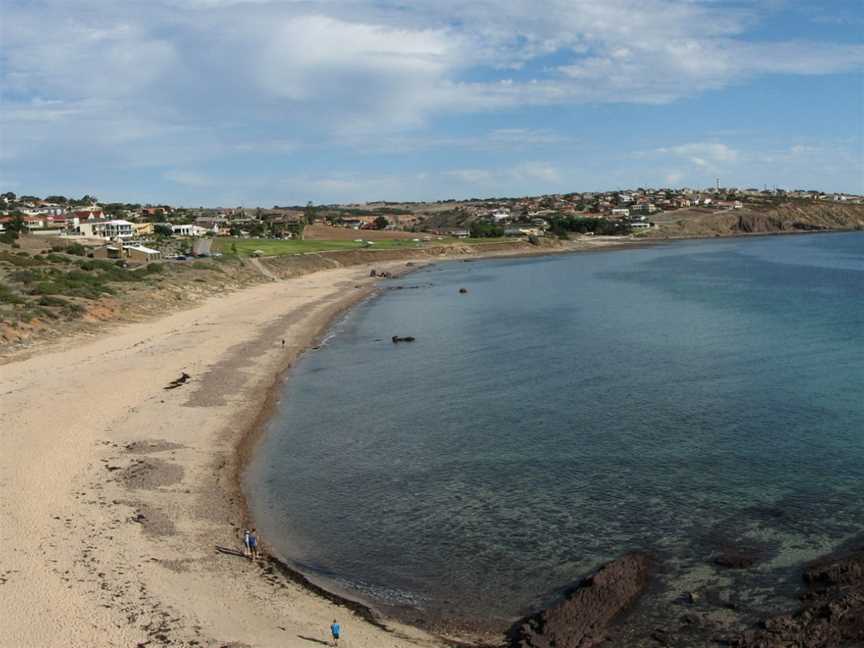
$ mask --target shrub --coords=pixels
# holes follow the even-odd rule
[[[0,283],[0,303],[13,304],[22,304],[26,302],[24,298],[12,291],[9,287],[4,284]]]
[[[64,307],[69,305],[69,302],[61,298],[48,295],[43,295],[38,301],[39,306],[57,306]]]
[[[62,313],[65,317],[70,318],[76,318],[82,316],[86,310],[84,306],[80,304],[74,303],[67,303],[63,308]]]
[[[19,267],[31,267],[40,265],[40,261],[20,254],[15,254],[7,252],[0,252],[0,261],[5,261]]]
[[[17,283],[29,284],[32,283],[41,277],[41,274],[28,270],[20,270],[14,272],[9,275],[9,279]]]

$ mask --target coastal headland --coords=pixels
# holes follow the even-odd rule
[[[300,271],[287,260],[266,263],[270,280],[156,318],[109,327],[88,339],[70,337],[45,347],[27,347],[9,356],[0,373],[0,398],[3,414],[0,462],[0,537],[5,547],[0,566],[0,646],[307,646],[326,643],[330,621],[340,619],[351,647],[442,646],[470,643],[473,637],[441,636],[388,619],[318,588],[276,561],[250,562],[239,555],[241,529],[250,524],[237,477],[269,411],[280,378],[299,355],[313,347],[334,317],[374,292],[388,274],[395,275],[439,257],[413,258],[394,252],[342,263],[324,257]],[[646,633],[643,626],[615,625],[650,587],[650,561],[624,559],[574,587],[559,606],[515,624],[507,641],[524,647],[552,646],[550,631],[570,638],[573,622],[581,629],[579,646],[608,645],[700,645],[691,641],[721,637],[729,646],[779,646],[802,637],[822,647],[857,636],[862,582],[859,553],[852,553],[837,561],[813,566],[806,573],[810,590],[800,615],[769,619],[761,630],[745,635],[719,631],[695,609],[684,613],[679,625]],[[525,246],[496,249],[493,256],[548,252]],[[473,258],[469,251],[439,258]],[[190,378],[168,389],[184,372]]]

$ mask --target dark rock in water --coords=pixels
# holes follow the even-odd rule
[[[796,613],[777,616],[766,619],[760,629],[746,631],[728,643],[736,648],[785,648],[789,646],[797,646],[809,648],[831,648],[847,646],[864,646],[864,547],[839,558],[822,559],[811,563],[804,572],[804,580],[809,584],[809,591],[802,596],[803,607]]]
[[[862,549],[838,560],[824,559],[811,562],[804,574],[805,581],[813,588],[851,585],[864,586],[864,547]]]
[[[465,288],[460,288],[459,291],[460,294],[465,294],[469,291]]]
[[[745,569],[751,567],[755,564],[756,560],[754,556],[747,553],[736,551],[725,551],[711,559],[714,565],[728,569]]]
[[[565,600],[547,609],[525,618],[514,624],[509,633],[510,645],[514,648],[589,648],[600,645],[605,639],[608,625],[640,596],[647,586],[651,560],[645,553],[630,553],[601,567],[595,574],[585,579],[566,595]]]
[[[394,344],[402,342],[411,342],[415,341],[415,337],[411,336],[406,336],[402,337],[395,335],[391,339]]]

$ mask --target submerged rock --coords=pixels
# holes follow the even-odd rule
[[[651,561],[648,555],[640,553],[630,553],[601,567],[595,574],[585,579],[566,595],[563,601],[517,622],[509,632],[510,644],[513,648],[590,648],[604,641],[608,625],[638,598],[647,587]]]
[[[828,648],[864,645],[864,547],[841,557],[818,560],[810,564],[804,572],[804,579],[809,586],[809,591],[801,596],[803,606],[797,613],[775,616],[765,620],[760,629],[746,631],[731,641],[730,645],[740,648],[784,648],[790,646],[798,646],[810,648]]]
[[[756,560],[755,556],[741,551],[724,551],[713,558],[712,562],[717,566],[728,569],[745,569],[751,567],[755,564]]]

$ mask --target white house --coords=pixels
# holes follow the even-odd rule
[[[112,220],[104,221],[94,220],[90,221],[78,222],[76,229],[76,233],[86,237],[107,239],[124,238],[131,238],[134,234],[133,224],[125,220]]]
[[[192,224],[176,224],[178,225],[171,224],[172,233],[177,236],[186,236],[190,237],[197,236],[203,236],[208,233],[209,229]]]
[[[614,208],[610,211],[612,216],[628,217],[630,214],[630,210],[627,208]]]

